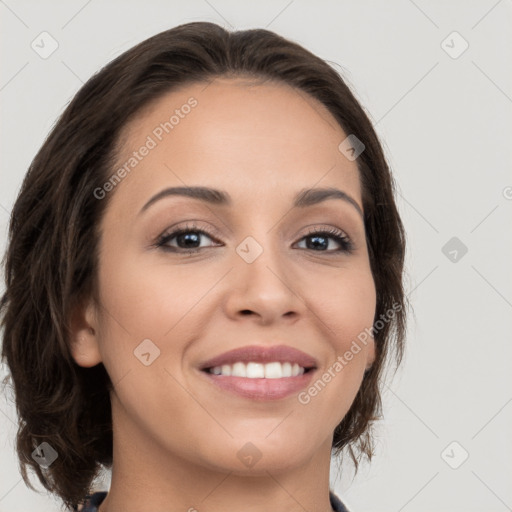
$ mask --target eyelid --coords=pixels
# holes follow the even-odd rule
[[[191,220],[176,223],[168,227],[160,234],[158,238],[162,238],[172,233],[179,231],[203,231],[210,236],[219,238],[223,235],[214,227],[209,225],[205,225],[202,221],[194,219],[189,219]]]

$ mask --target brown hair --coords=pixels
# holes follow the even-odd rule
[[[356,467],[362,454],[372,458],[373,448],[370,426],[381,414],[380,381],[390,350],[394,348],[397,369],[402,359],[405,334],[405,309],[393,307],[405,301],[402,279],[405,248],[404,229],[394,201],[394,183],[377,136],[367,115],[337,72],[324,61],[297,44],[267,30],[257,29],[229,32],[214,23],[196,22],[175,27],[145,40],[107,64],[85,83],[68,105],[30,165],[11,214],[7,252],[4,257],[6,289],[0,303],[4,331],[2,355],[12,375],[18,416],[17,449],[22,477],[33,491],[25,467],[32,467],[44,487],[59,496],[68,507],[74,507],[89,491],[102,466],[112,467],[112,426],[110,400],[111,381],[102,363],[88,369],[77,365],[69,350],[71,310],[89,296],[99,303],[97,291],[99,223],[111,195],[99,201],[93,193],[112,173],[121,131],[145,106],[170,91],[187,84],[205,82],[221,76],[244,76],[282,82],[308,94],[326,106],[347,135],[355,134],[366,146],[358,158],[368,251],[377,294],[375,321],[394,309],[394,317],[375,332],[376,360],[366,373],[351,408],[334,431],[333,453],[338,456],[346,446]],[[33,450],[45,440],[59,456],[46,470],[32,458]]]

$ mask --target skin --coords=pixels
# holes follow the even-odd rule
[[[246,80],[222,78],[207,84],[192,84],[159,98],[124,128],[120,166],[143,144],[154,129],[193,96],[199,103],[111,192],[110,203],[101,223],[99,275],[101,305],[90,301],[74,314],[72,352],[76,363],[87,368],[102,362],[115,386],[111,396],[114,434],[114,459],[111,488],[99,512],[148,510],[224,512],[228,510],[332,511],[329,501],[329,472],[333,431],[348,411],[362,382],[363,373],[376,359],[373,339],[307,404],[298,403],[297,395],[274,401],[256,401],[228,393],[207,382],[199,372],[199,364],[226,351],[245,345],[291,345],[317,358],[319,377],[347,350],[360,332],[372,326],[377,298],[368,257],[363,219],[351,203],[334,198],[307,208],[292,208],[292,198],[301,188],[336,187],[350,195],[363,210],[357,162],[348,160],[337,148],[347,136],[320,102],[281,83],[252,84]],[[200,228],[214,229],[214,238],[200,234],[200,251],[193,255],[168,252],[151,245],[161,236],[194,220]],[[185,197],[166,197],[139,214],[143,204],[165,187],[195,185],[225,190],[232,196],[233,206],[220,206]],[[327,251],[307,245],[309,228],[338,228],[352,240],[355,250],[350,254],[340,252],[336,239],[326,238]],[[264,251],[249,265],[235,249],[248,236],[255,238]],[[147,367],[133,353],[143,339],[151,339],[161,354]],[[245,466],[236,454],[249,442],[256,446],[262,458],[252,467]],[[166,244],[178,248],[195,247],[174,239]]]

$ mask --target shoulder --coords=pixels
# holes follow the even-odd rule
[[[78,507],[77,512],[97,512],[99,506],[103,501],[107,495],[107,491],[99,491],[89,495],[85,496],[83,504]]]
[[[97,512],[98,507],[104,500],[107,494],[106,490],[100,492],[96,492],[91,495],[85,496],[83,505],[78,508],[78,512]],[[350,512],[341,501],[331,490],[329,494],[330,502],[332,507],[335,512]]]
[[[331,506],[335,512],[350,512],[338,497],[338,496],[331,491],[330,490],[329,494]]]

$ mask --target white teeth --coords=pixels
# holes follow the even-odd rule
[[[242,362],[238,362],[232,365],[224,365],[211,368],[210,372],[217,375],[252,378],[263,378],[272,379],[296,376],[304,374],[305,370],[296,363],[285,362],[283,363],[278,362],[262,363],[250,362],[246,364]]]
[[[292,364],[288,362],[286,362],[281,365],[282,367],[282,376],[285,377],[291,377],[292,375]]]
[[[297,375],[302,375],[304,372],[304,368],[302,368],[296,363],[294,363],[292,367],[292,376],[294,377]]]
[[[251,378],[264,378],[265,376],[265,367],[263,364],[259,363],[253,363],[251,362],[246,364],[246,377]]]
[[[231,376],[242,377],[246,377],[246,367],[244,363],[240,362],[231,366]]]
[[[230,376],[231,374],[231,366],[229,365],[222,365],[221,370],[222,370],[222,374],[225,375]]]
[[[277,362],[272,362],[274,363],[267,363],[265,366],[265,378],[270,379],[276,378],[280,378],[284,376],[283,374],[282,367],[281,363]]]

